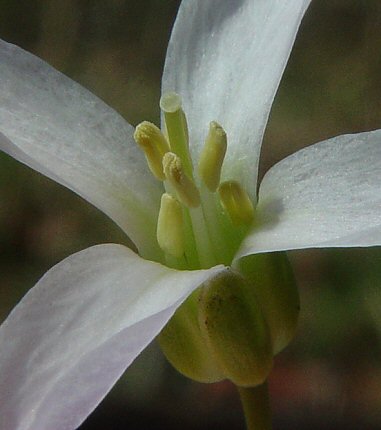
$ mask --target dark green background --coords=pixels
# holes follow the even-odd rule
[[[297,339],[278,359],[270,382],[276,429],[381,429],[381,251],[374,248],[368,249],[294,251],[290,254],[302,293],[302,315]],[[159,112],[160,80],[167,42],[179,2],[175,0],[38,0],[0,0],[0,37],[17,44],[41,57],[94,92],[117,110],[132,124],[147,119],[158,122]],[[377,0],[314,0],[305,18],[275,102],[265,140],[260,175],[278,160],[300,148],[334,135],[381,128],[381,2]],[[128,243],[126,239],[114,225],[99,212],[75,195],[0,153],[0,319],[4,318],[23,295],[49,267],[71,253],[97,243],[110,242]],[[134,364],[103,403],[81,428],[86,429],[159,429],[164,428],[203,429],[244,428],[239,403],[233,388],[228,383],[209,385],[195,384],[176,374],[166,363],[156,345],[152,345]]]

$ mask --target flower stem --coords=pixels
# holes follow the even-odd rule
[[[246,422],[247,430],[271,430],[272,426],[271,421],[271,414],[267,382],[263,384],[255,387],[237,387],[240,397],[244,412]]]

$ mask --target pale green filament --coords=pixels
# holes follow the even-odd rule
[[[231,245],[237,237],[237,236],[234,232],[225,230],[221,219],[223,215],[221,206],[219,202],[216,198],[216,194],[211,192],[205,185],[201,185],[200,191],[202,208],[204,217],[211,243],[212,242],[215,255],[218,262],[228,265],[231,263],[232,256],[231,253],[232,247]],[[229,226],[231,231],[231,222]],[[231,232],[235,235],[232,237]]]
[[[163,168],[166,178],[176,191],[177,196],[182,203],[189,208],[197,208],[200,204],[200,195],[195,183],[187,175],[184,170],[181,159],[175,154],[171,152],[167,152],[163,158]]]
[[[250,225],[254,218],[254,209],[251,201],[247,193],[237,181],[227,181],[220,184],[218,190],[222,206],[228,214],[233,224],[238,225]]]
[[[189,177],[193,178],[193,172],[192,161],[189,153],[188,130],[185,115],[182,109],[181,97],[176,92],[169,92],[163,94],[160,101],[160,106],[164,114],[166,130],[171,150],[174,153],[181,159],[186,173]]]
[[[144,152],[149,168],[155,177],[160,180],[164,180],[165,178],[162,161],[163,157],[170,149],[166,139],[159,128],[150,122],[144,121],[136,127],[134,134],[134,139]]]
[[[157,240],[162,250],[167,254],[174,257],[179,258],[183,257],[185,247],[184,244],[184,223],[182,209],[181,205],[175,198],[165,192],[161,199],[161,204],[158,218],[157,231]]]
[[[209,131],[206,141],[200,156],[198,168],[200,178],[205,184],[210,191],[215,192],[220,182],[220,178],[223,161],[226,153],[227,145],[227,137],[223,128],[216,122],[212,121],[210,124]]]

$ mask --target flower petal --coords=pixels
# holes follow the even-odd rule
[[[159,204],[160,190],[159,186],[148,172],[144,158],[132,138],[133,128],[118,114],[95,96],[36,57],[13,45],[0,41],[0,149],[22,162],[71,189],[106,213],[126,232],[138,247],[140,251],[152,249],[149,256],[153,256],[159,252],[155,240],[156,218]]]
[[[311,0],[187,0],[181,4],[169,44],[162,83],[163,91],[177,91],[183,98],[184,109],[189,119],[189,128],[192,146],[196,155],[206,136],[209,122],[214,120],[220,123],[227,132],[229,145],[225,167],[223,174],[224,178],[241,180],[254,196],[260,147],[272,102],[288,58],[302,17]]]
[[[0,428],[24,430],[65,430],[76,429],[102,399],[126,368],[147,344],[155,337],[187,295],[208,278],[220,270],[221,266],[203,271],[176,271],[156,263],[145,261],[124,246],[108,244],[92,247],[69,257],[51,269],[23,299],[0,328]]]
[[[261,252],[308,248],[372,246],[381,245],[381,130],[371,132],[339,136],[303,149],[288,157],[271,168],[264,177],[259,190],[258,217],[258,227],[253,229],[238,253],[238,257]]]

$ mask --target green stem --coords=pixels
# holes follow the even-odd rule
[[[272,430],[270,405],[267,382],[263,384],[255,387],[244,388],[246,387],[237,387],[240,397],[244,412],[246,422],[247,430]]]

